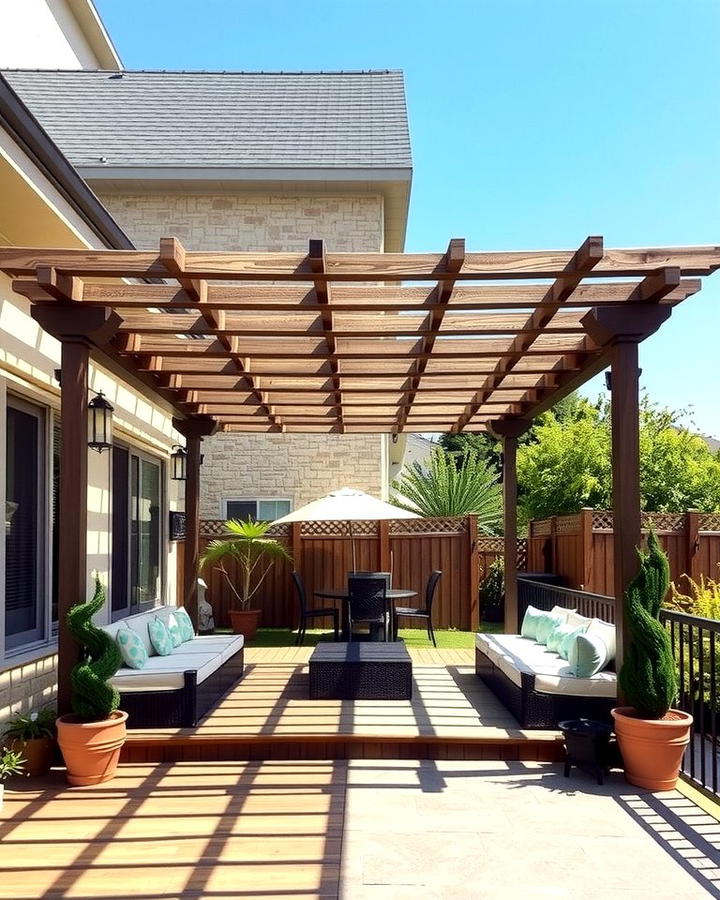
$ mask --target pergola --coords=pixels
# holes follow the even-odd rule
[[[669,318],[673,306],[700,290],[700,279],[720,266],[720,246],[604,250],[602,237],[588,237],[577,250],[466,253],[464,240],[451,240],[444,254],[327,253],[322,240],[310,240],[308,253],[190,252],[175,238],[162,238],[158,252],[0,248],[0,269],[13,277],[13,289],[31,301],[33,317],[62,343],[62,365],[59,608],[60,621],[86,589],[88,363],[91,355],[115,372],[139,381],[174,409],[174,424],[187,440],[185,604],[196,614],[196,575],[199,546],[199,480],[201,439],[218,431],[364,433],[491,431],[503,442],[507,629],[517,629],[516,443],[535,417],[601,370],[611,366],[615,593],[620,598],[637,568],[636,546],[640,543],[638,344]],[[69,674],[78,650],[61,623],[59,642],[59,708],[68,707]],[[620,603],[616,614],[620,658],[628,641]]]

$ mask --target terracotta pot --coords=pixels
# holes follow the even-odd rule
[[[684,751],[689,743],[693,717],[684,711],[671,709],[662,720],[641,719],[633,707],[621,707],[612,710],[617,738],[624,763],[626,780],[631,784],[653,791],[673,790],[677,782]]]
[[[98,722],[84,722],[72,715],[61,716],[57,721],[58,742],[67,768],[66,778],[71,785],[92,785],[110,780],[116,773],[120,752],[126,737],[126,723],[128,714],[117,709],[109,718]]]
[[[54,741],[48,736],[26,740],[14,739],[9,743],[9,749],[20,753],[26,761],[24,765],[24,770],[30,777],[47,775],[52,765],[54,750]]]
[[[261,616],[262,609],[238,610],[230,609],[229,613],[232,629],[235,634],[243,634],[247,640],[251,640],[256,635]]]

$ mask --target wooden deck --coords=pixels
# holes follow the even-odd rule
[[[223,898],[338,897],[346,780],[345,764],[332,762],[274,763],[237,763],[124,765],[110,783],[86,788],[68,788],[61,770],[36,781],[15,779],[0,816],[0,899],[33,900],[40,898],[73,898],[94,900],[136,897],[146,900],[202,897]]]
[[[553,731],[531,731],[520,729],[515,719],[475,676],[473,650],[412,649],[414,688],[412,701],[353,701],[309,700],[307,663],[313,648],[248,648],[245,676],[197,727],[185,729],[147,729],[130,731],[122,760],[142,763],[203,760],[392,758],[556,760],[561,754],[560,734]]]

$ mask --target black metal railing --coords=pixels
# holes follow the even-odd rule
[[[574,609],[581,615],[598,618],[611,623],[615,622],[615,601],[613,597],[572,589],[537,581],[519,576],[518,581],[518,609],[521,623],[528,605],[538,609],[549,610],[556,606],[560,606]]]
[[[718,736],[720,727],[720,621],[703,618],[664,608],[659,615],[668,631],[677,669],[679,688],[678,707],[694,716],[694,723],[688,748],[684,756],[682,770],[684,775],[696,785],[714,795],[720,796],[718,749]],[[548,610],[557,605],[575,609],[582,615],[599,618],[611,623],[615,621],[615,598],[535,581],[520,577],[518,581],[518,602],[520,622],[529,604],[539,609]]]
[[[698,617],[663,608],[661,618],[668,630],[677,666],[679,689],[678,707],[694,716],[694,723],[688,748],[684,756],[682,771],[693,782],[713,794],[718,795],[718,738],[720,710],[718,706],[720,667],[718,656],[720,649],[720,621]]]

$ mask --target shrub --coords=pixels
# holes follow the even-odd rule
[[[119,706],[119,695],[117,690],[106,682],[116,673],[122,662],[120,651],[114,640],[105,632],[94,625],[91,618],[105,605],[105,592],[100,580],[96,575],[95,592],[91,600],[76,605],[68,612],[67,621],[70,632],[83,647],[85,658],[72,669],[71,676],[73,710],[78,717],[87,721],[103,721]]]
[[[677,699],[678,683],[669,635],[659,620],[660,609],[669,587],[669,563],[652,530],[648,539],[648,552],[639,551],[640,569],[625,593],[625,611],[632,639],[627,655],[618,676],[618,685],[628,704],[634,707],[642,718],[661,719]]]
[[[688,593],[681,593],[675,583],[671,583],[671,596],[666,603],[669,607],[688,614],[711,619],[720,620],[720,581],[707,578],[702,574],[697,582],[685,573],[680,578],[685,580],[689,587]]]
[[[488,567],[486,575],[480,585],[480,602],[483,612],[489,609],[498,609],[503,606],[504,598],[504,561],[502,557],[497,557]]]

